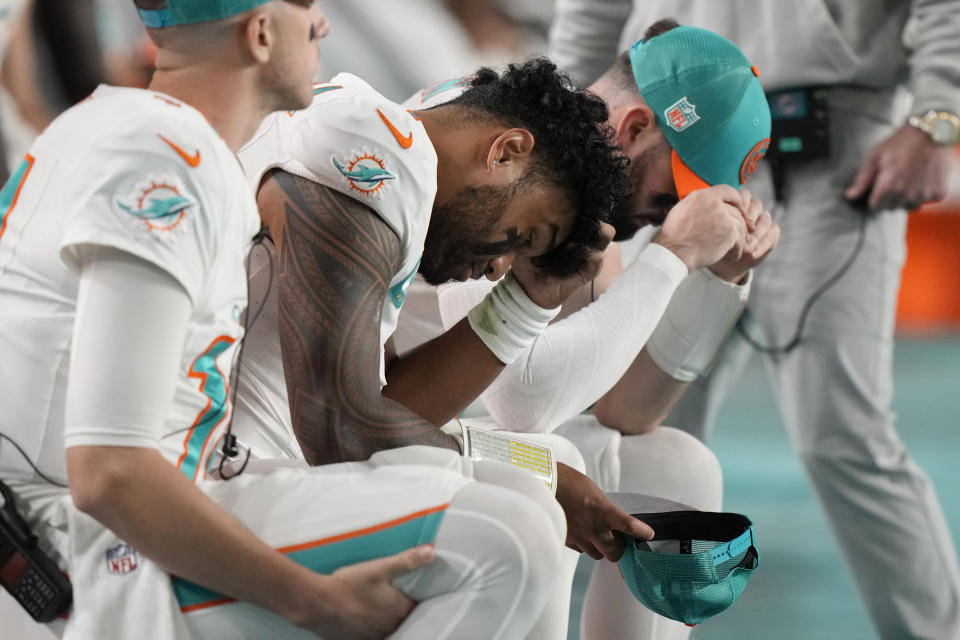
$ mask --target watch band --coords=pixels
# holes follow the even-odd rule
[[[952,146],[960,143],[960,117],[953,113],[946,111],[930,110],[922,115],[913,115],[908,120],[908,124],[926,133],[934,144],[940,146]]]

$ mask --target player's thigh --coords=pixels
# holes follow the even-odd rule
[[[203,482],[199,487],[218,505],[264,541],[300,564],[320,573],[329,574],[346,565],[395,554],[421,544],[432,543],[455,495],[472,481],[460,455],[445,450],[412,446],[409,451],[395,450],[363,462],[297,468],[286,466],[267,471],[262,465],[229,481]],[[189,582],[174,577],[172,587],[190,630],[199,637],[279,637],[290,638],[307,637],[280,618],[251,605],[234,601]]]
[[[271,471],[243,474],[233,480],[203,483],[199,486],[213,501],[269,544],[276,547],[306,544],[332,536],[352,536],[351,532],[365,531],[371,527],[390,528],[391,523],[401,523],[433,513],[441,514],[458,490],[472,481],[460,455],[445,450],[427,447],[409,447],[375,455],[368,461],[299,468],[282,467]]]

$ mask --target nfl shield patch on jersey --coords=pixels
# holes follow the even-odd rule
[[[139,564],[139,560],[137,551],[129,545],[121,543],[115,547],[111,548],[106,551],[106,561],[108,572],[112,575],[126,575],[131,573],[136,570]]]

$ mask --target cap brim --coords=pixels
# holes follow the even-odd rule
[[[692,171],[680,158],[676,151],[671,150],[671,161],[673,176],[677,192],[678,198],[682,199],[691,192],[701,189],[709,188],[711,186]]]
[[[659,513],[681,511],[697,511],[694,507],[671,500],[645,494],[620,492],[613,492],[607,494],[611,501],[624,511],[630,514],[643,513]]]

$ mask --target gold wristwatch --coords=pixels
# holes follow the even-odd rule
[[[911,116],[908,121],[909,125],[917,128],[927,134],[936,146],[952,146],[960,143],[960,117],[953,113],[946,111],[931,110],[920,116]]]

